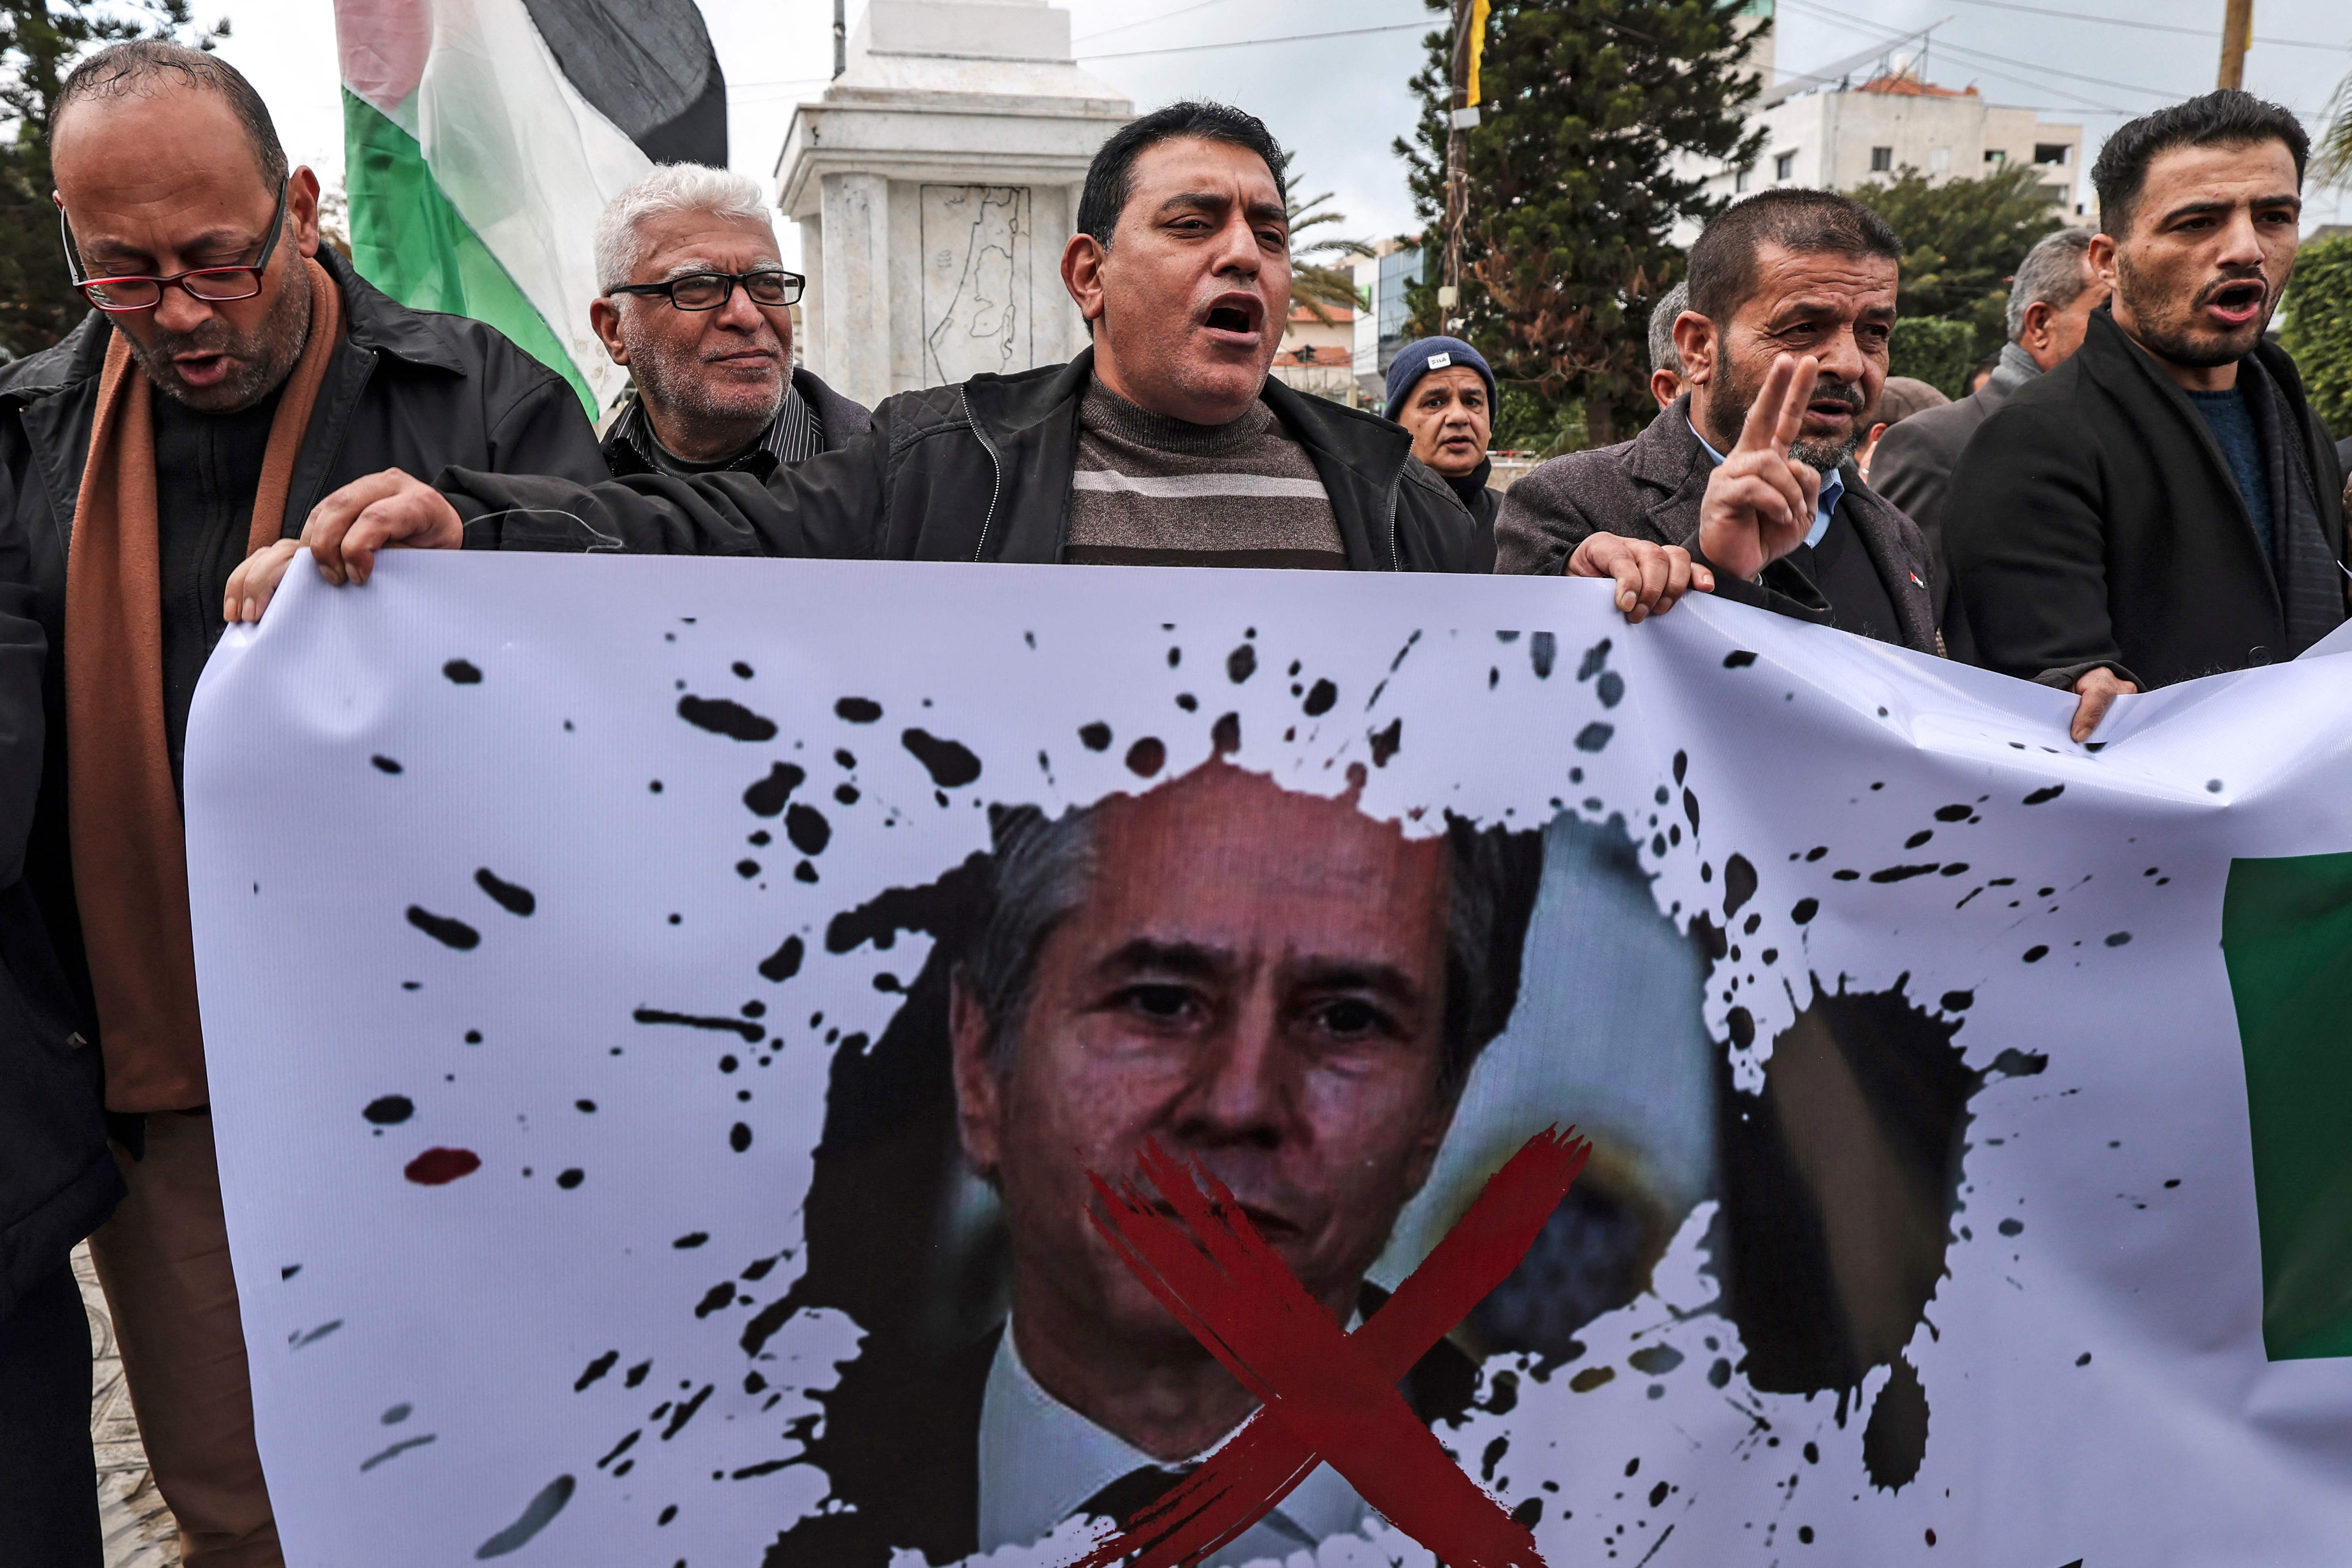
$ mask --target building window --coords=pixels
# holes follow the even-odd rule
[[[1988,165],[1997,168],[2005,166],[2007,156],[2005,150],[1987,149],[1983,155],[1984,163]]]
[[[1948,145],[1931,147],[1929,151],[1929,172],[1933,174],[1948,174],[1951,167],[1951,149]]]
[[[1775,159],[1775,181],[1785,182],[1793,178],[1796,155],[1793,152],[1778,154]]]
[[[2063,165],[2068,162],[2069,145],[2064,143],[2037,143],[2034,148],[2033,161],[2038,165]]]
[[[1734,188],[1735,194],[1747,193],[1751,187],[1753,172],[1751,168],[1743,168],[1736,172]]]
[[[2035,187],[2045,200],[2063,208],[2067,203],[2070,192],[2068,186],[2063,184],[2042,184]]]
[[[1894,150],[1891,146],[1874,146],[1870,153],[1870,170],[1874,173],[1887,173],[1892,171]]]

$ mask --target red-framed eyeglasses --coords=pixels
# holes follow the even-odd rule
[[[250,265],[196,268],[166,277],[129,275],[85,279],[62,204],[59,207],[60,234],[71,284],[94,308],[110,314],[152,309],[162,302],[164,289],[177,286],[200,302],[221,303],[254,298],[261,292],[261,281],[275,251],[283,225],[287,198],[287,183],[283,180],[259,257]]]

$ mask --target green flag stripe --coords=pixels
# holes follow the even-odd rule
[[[2223,903],[2222,942],[2244,1058],[2264,1289],[2263,1327],[2271,1360],[2352,1355],[2352,853],[2278,858],[2241,858],[2231,861]]]
[[[412,307],[459,314],[488,323],[572,384],[592,421],[602,413],[589,384],[539,311],[440,190],[415,139],[347,89],[342,92],[353,262],[360,274],[392,297]]]

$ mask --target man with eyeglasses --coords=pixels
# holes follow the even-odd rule
[[[404,309],[368,286],[320,237],[316,176],[289,165],[264,103],[236,70],[206,54],[151,39],[102,50],[75,68],[58,92],[50,136],[64,254],[60,260],[94,313],[56,347],[0,370],[0,583],[26,584],[48,644],[43,776],[26,870],[81,1013],[55,1048],[96,1049],[127,1197],[90,1239],[151,1465],[192,1568],[247,1568],[282,1561],[254,1436],[244,1347],[214,1152],[194,974],[179,790],[190,699],[224,624],[231,570],[301,522],[315,500],[358,477],[394,467],[468,466],[599,479],[605,470],[582,403],[568,384],[484,324]]]
[[[805,280],[782,268],[768,207],[754,179],[731,171],[691,163],[662,164],[611,201],[596,226],[595,258],[603,295],[591,305],[591,322],[614,362],[629,368],[637,394],[606,431],[603,448],[613,477],[742,471],[762,479],[780,464],[793,464],[845,444],[870,426],[868,411],[793,363],[792,308]]]

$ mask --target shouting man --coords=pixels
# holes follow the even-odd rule
[[[2296,257],[2307,135],[2292,111],[2236,90],[2220,90],[2129,122],[2109,138],[2093,170],[2102,220],[2086,255],[2111,300],[2091,315],[2081,350],[2055,370],[2015,392],[1968,443],[1955,471],[1944,515],[1955,585],[1985,666],[2078,693],[2074,739],[2087,740],[2116,696],[2198,676],[2294,658],[2346,618],[2344,476],[2288,354],[2263,339]]]
[[[1294,392],[1267,374],[1291,301],[1291,259],[1279,147],[1257,118],[1221,104],[1179,103],[1128,123],[1095,154],[1061,264],[1064,284],[1092,332],[1093,345],[1067,364],[898,395],[877,406],[867,436],[755,483],[740,475],[640,476],[596,486],[494,477],[458,466],[437,471],[437,488],[397,471],[348,487],[317,509],[304,539],[329,581],[364,580],[377,549],[391,546],[586,549],[600,536],[642,552],[1413,571],[1483,571],[1474,522],[1442,480],[1412,456],[1410,437],[1383,419]],[[257,614],[287,563],[283,553],[256,563],[245,580]],[[577,521],[570,532],[550,523],[561,513]]]

